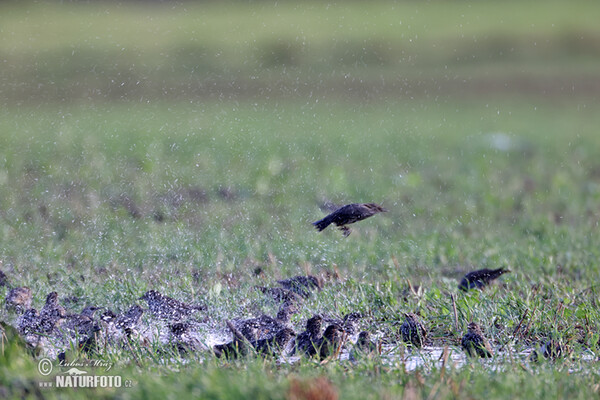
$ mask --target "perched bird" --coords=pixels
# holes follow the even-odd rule
[[[278,280],[277,283],[282,287],[286,289],[299,295],[304,298],[308,298],[315,289],[321,290],[323,286],[323,282],[321,278],[311,275],[305,276],[297,276],[290,278],[282,280]]]
[[[300,295],[288,289],[278,287],[272,288],[269,287],[255,286],[256,289],[260,291],[264,294],[272,299],[277,302],[295,302],[298,304],[302,303],[303,299]]]
[[[479,325],[473,322],[468,325],[468,330],[466,334],[462,337],[461,344],[462,347],[469,356],[478,356],[483,358],[487,358],[492,357],[494,353],[492,348],[487,340],[483,335],[482,331]]]
[[[317,230],[321,231],[331,224],[336,224],[343,233],[344,237],[346,237],[351,233],[351,229],[345,226],[367,218],[381,212],[387,212],[387,210],[380,206],[374,203],[365,203],[363,204],[352,204],[346,205],[336,210],[322,219],[313,223]]]
[[[45,304],[40,312],[40,331],[43,333],[49,334],[53,332],[55,328],[61,323],[67,314],[65,308],[60,305],[58,301],[58,292],[52,292],[47,295]]]
[[[124,314],[118,317],[114,322],[116,327],[127,335],[129,338],[135,330],[145,310],[140,305],[134,305]]]
[[[401,325],[400,330],[402,336],[402,340],[407,343],[409,343],[418,348],[422,347],[425,341],[427,335],[427,331],[417,315],[413,313],[405,313],[405,322]]]
[[[327,327],[320,342],[318,346],[319,350],[319,356],[320,360],[324,360],[331,356],[337,355],[341,349],[343,342],[344,335],[342,330],[339,326],[332,324]]]
[[[361,357],[370,357],[379,353],[377,344],[373,343],[371,339],[371,334],[367,331],[360,332],[356,343],[349,357],[351,361],[355,361]]]
[[[164,295],[154,290],[150,290],[140,297],[140,300],[146,300],[150,311],[157,317],[164,320],[173,321],[178,321],[186,317],[190,317],[195,312],[200,311],[204,311],[207,307],[199,305],[190,305]]]
[[[10,290],[6,296],[5,300],[6,308],[10,311],[14,311],[20,314],[31,307],[32,301],[32,292],[30,288],[26,287],[17,287]]]
[[[465,291],[476,288],[478,289],[482,289],[503,274],[511,272],[510,270],[503,268],[499,268],[497,269],[483,269],[470,272],[465,275],[462,279],[459,285],[459,289]]]
[[[305,354],[310,357],[315,355],[322,337],[321,332],[323,319],[322,316],[317,314],[306,321],[306,330],[298,335],[296,338],[295,345],[292,354],[298,353]]]

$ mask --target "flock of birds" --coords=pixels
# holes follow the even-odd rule
[[[147,303],[146,309],[136,304],[120,316],[105,307],[87,306],[79,313],[69,314],[59,301],[58,292],[52,292],[47,295],[45,303],[39,311],[32,307],[33,292],[27,287],[12,287],[8,282],[6,275],[0,271],[0,286],[6,286],[10,289],[5,297],[5,308],[16,316],[14,324],[19,333],[31,347],[39,349],[42,341],[51,339],[55,343],[76,343],[82,352],[95,352],[101,343],[128,343],[133,339],[145,340],[139,333],[139,325],[143,314],[149,310],[153,318],[163,322],[168,328],[168,342],[174,344],[181,354],[207,348],[199,342],[194,333],[198,325],[206,321],[201,315],[208,308],[201,304],[188,304],[153,290],[146,291],[139,299]],[[357,338],[350,354],[351,360],[361,354],[381,353],[381,345],[374,342],[369,331],[359,331],[358,324],[362,317],[360,313],[352,312],[339,319],[320,314],[314,315],[306,321],[305,330],[297,335],[291,321],[292,316],[300,311],[303,303],[316,290],[323,289],[323,280],[317,276],[309,275],[279,280],[275,287],[255,287],[262,293],[281,305],[276,316],[263,315],[247,319],[234,319],[225,322],[231,334],[231,341],[210,347],[215,356],[230,359],[254,354],[283,356],[292,355],[315,357],[322,361],[332,358],[337,358],[353,336]],[[313,225],[321,231],[331,224],[337,225],[347,237],[351,232],[347,225],[388,210],[374,203],[362,204],[351,204],[341,207]],[[427,342],[428,331],[419,316],[414,313],[405,313],[405,319],[398,332],[404,343],[416,348],[422,348]],[[491,357],[494,353],[479,324],[471,322],[461,341],[462,347],[468,356]],[[481,289],[509,270],[501,268],[479,270],[467,273],[459,284],[460,290]],[[65,357],[63,352],[58,357]]]

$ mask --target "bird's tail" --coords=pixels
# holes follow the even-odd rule
[[[316,228],[318,231],[322,231],[333,222],[332,221],[328,216],[318,221],[312,223]]]

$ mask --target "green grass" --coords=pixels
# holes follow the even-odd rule
[[[164,356],[164,349],[133,342],[132,348],[109,347],[94,357],[114,364],[114,373],[135,382],[132,388],[58,391],[38,388],[37,361],[8,333],[0,348],[0,393],[5,397],[189,398],[302,398],[302,390],[337,393],[340,398],[590,398],[598,395],[598,322],[597,299],[600,203],[600,116],[594,92],[600,66],[596,2],[456,2],[344,3],[327,7],[318,2],[192,3],[152,6],[99,4],[9,3],[0,5],[0,54],[5,61],[0,77],[0,267],[13,284],[31,286],[38,309],[49,291],[79,298],[68,306],[74,312],[91,302],[123,312],[151,287],[182,300],[207,302],[210,327],[223,329],[226,318],[276,310],[252,289],[294,274],[336,272],[341,276],[308,301],[293,321],[299,326],[316,311],[340,314],[358,310],[367,316],[361,325],[393,343],[404,312],[419,311],[437,344],[460,354],[459,341],[469,321],[479,321],[500,354],[491,361],[437,367],[428,362],[414,371],[406,371],[401,360],[364,360],[356,364],[303,360],[291,365],[252,359],[227,362],[201,354]],[[377,201],[391,211],[357,224],[347,239],[332,228],[318,234],[310,224],[324,215],[319,206],[328,201],[339,203]],[[458,281],[469,269],[507,267],[513,271],[488,291],[463,294],[457,290]],[[573,351],[567,359],[532,363],[523,353],[551,335]],[[450,294],[457,295],[458,330],[455,325]],[[422,287],[421,295],[410,294],[407,281]],[[12,318],[3,309],[0,319]]]

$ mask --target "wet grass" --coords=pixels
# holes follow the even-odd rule
[[[0,137],[0,267],[12,284],[32,287],[35,307],[40,308],[48,291],[57,290],[69,311],[79,311],[90,302],[124,312],[149,288],[183,300],[208,304],[208,327],[225,330],[225,319],[277,311],[252,288],[304,272],[338,277],[308,301],[293,321],[298,328],[315,312],[340,315],[357,310],[366,316],[360,325],[393,347],[404,312],[418,312],[428,327],[434,345],[458,355],[460,339],[470,321],[480,322],[498,355],[490,361],[468,360],[464,366],[427,360],[415,370],[406,369],[407,350],[399,343],[394,357],[374,360],[282,363],[268,359],[218,360],[205,353],[182,355],[151,342],[103,348],[93,358],[114,364],[113,372],[134,383],[132,388],[41,390],[37,362],[7,331],[0,348],[0,397],[200,398],[593,398],[598,393],[598,280],[600,197],[600,114],[596,105],[599,38],[594,2],[543,3],[483,2],[374,3],[346,2],[328,7],[319,3],[280,2],[179,4],[145,7],[143,17],[135,4],[1,4]],[[391,211],[357,224],[347,239],[332,228],[318,234],[309,223],[324,216],[323,203],[379,202]],[[464,294],[456,287],[464,272],[483,267],[513,270],[487,291]],[[552,336],[570,351],[566,358],[532,362],[526,353]],[[13,316],[2,309],[0,319],[11,322]],[[451,296],[456,295],[456,321]],[[0,287],[0,303],[7,290]]]
[[[358,105],[354,103],[300,104],[178,104],[4,109],[2,113],[2,164],[0,251],[1,267],[14,285],[29,285],[35,293],[34,305],[40,307],[47,292],[57,290],[65,297],[75,297],[68,307],[75,312],[90,302],[125,311],[147,289],[154,288],[181,299],[209,304],[209,325],[222,330],[225,318],[276,311],[251,288],[296,274],[337,272],[340,278],[329,283],[293,320],[299,327],[314,312],[337,314],[358,310],[367,316],[361,325],[393,344],[404,312],[418,311],[429,326],[434,343],[460,353],[459,342],[469,320],[479,321],[500,355],[484,365],[476,360],[461,368],[428,365],[406,372],[401,362],[329,363],[323,366],[307,360],[291,366],[263,360],[226,363],[200,355],[166,357],[158,348],[108,349],[96,357],[113,362],[122,375],[137,382],[135,389],[90,392],[96,395],[134,397],[201,393],[208,397],[282,397],[315,385],[324,385],[342,398],[394,396],[507,396],[554,393],[560,397],[589,396],[598,388],[589,384],[597,375],[598,314],[596,305],[598,194],[598,113],[584,105],[498,101],[495,105],[471,103]],[[358,224],[346,240],[334,229],[318,234],[309,223],[324,215],[319,207],[325,202],[380,201],[391,211]],[[35,373],[35,361],[15,352],[7,355],[2,383],[11,394],[33,389],[41,377]],[[463,273],[478,267],[509,267],[513,271],[488,291],[463,294],[456,287]],[[570,358],[534,364],[519,352],[534,348],[549,337],[556,337],[573,352]],[[451,294],[456,294],[458,321],[454,321]],[[423,288],[414,295],[408,283]]]

